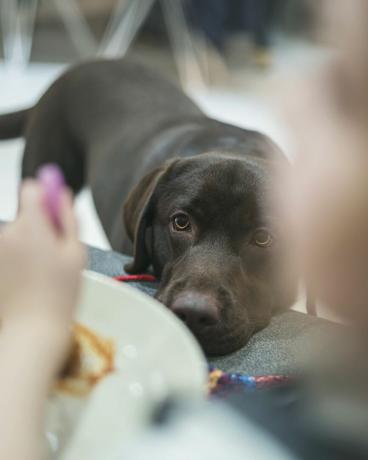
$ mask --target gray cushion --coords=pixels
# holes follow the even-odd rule
[[[303,370],[303,362],[301,358],[305,357],[308,348],[319,334],[324,335],[332,328],[337,327],[328,321],[295,311],[287,311],[272,318],[270,325],[259,332],[252,337],[246,346],[236,352],[226,356],[212,359],[210,361],[213,365],[225,371],[232,372],[240,372],[253,375],[267,375],[271,374],[292,375],[299,373]]]
[[[305,355],[305,351],[313,341],[316,334],[325,334],[332,328],[336,326],[328,321],[294,311],[288,311],[274,317],[269,326],[253,336],[247,345],[238,351],[229,355],[209,359],[209,363],[227,372],[239,372],[254,375],[281,374],[294,374],[300,372],[301,362],[300,357]],[[110,251],[104,251],[93,248],[88,248],[89,258],[88,267],[92,270],[110,276],[124,274],[124,264],[130,261],[129,257]],[[154,295],[157,287],[157,283],[129,283],[150,295]]]

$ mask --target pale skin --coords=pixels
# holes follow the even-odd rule
[[[67,190],[63,191],[60,216],[61,231],[54,227],[45,210],[43,191],[35,181],[29,181],[22,186],[19,215],[15,222],[7,226],[0,234],[0,316],[1,320],[0,341],[0,458],[15,460],[41,460],[44,456],[44,413],[47,396],[51,385],[64,360],[70,345],[70,327],[79,289],[80,272],[84,264],[85,255],[82,246],[78,241],[76,220],[73,212],[71,195]]]
[[[281,185],[287,184],[284,194],[290,229],[290,240],[295,239],[300,264],[318,298],[342,318],[352,320],[360,327],[368,323],[367,301],[368,251],[367,239],[368,225],[368,195],[367,191],[368,151],[368,62],[366,48],[368,36],[368,2],[364,0],[324,0],[315,4],[323,37],[335,52],[325,64],[312,74],[307,72],[300,78],[286,84],[281,103],[293,138],[294,152],[293,176],[290,181],[280,181]]]

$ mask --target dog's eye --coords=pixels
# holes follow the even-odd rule
[[[270,247],[273,242],[273,237],[271,233],[266,229],[260,229],[256,230],[253,236],[253,243],[260,247]]]
[[[176,214],[172,219],[172,224],[173,230],[182,232],[185,231],[190,231],[191,227],[190,221],[188,216],[183,213],[179,213],[181,214]]]

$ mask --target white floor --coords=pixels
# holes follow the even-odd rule
[[[8,70],[0,66],[0,113],[24,107],[33,104],[62,70],[63,66],[34,64],[25,70],[17,72]],[[23,139],[0,142],[0,220],[13,220],[17,207],[17,190],[19,182],[19,176],[21,157],[23,146]],[[109,248],[109,244],[103,232],[95,212],[90,194],[87,189],[77,198],[76,207],[80,219],[81,239],[87,243],[102,248]]]

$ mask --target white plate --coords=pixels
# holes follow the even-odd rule
[[[115,362],[116,372],[102,380],[87,399],[57,396],[50,399],[47,427],[48,437],[57,452],[54,456],[59,457],[62,449],[61,458],[65,460],[97,460],[113,458],[121,443],[136,434],[148,421],[158,403],[172,396],[195,399],[204,398],[207,373],[206,361],[196,341],[186,327],[168,310],[157,301],[129,286],[93,272],[85,272],[83,276],[83,285],[81,298],[76,315],[76,320],[105,338],[113,339],[116,347]]]

